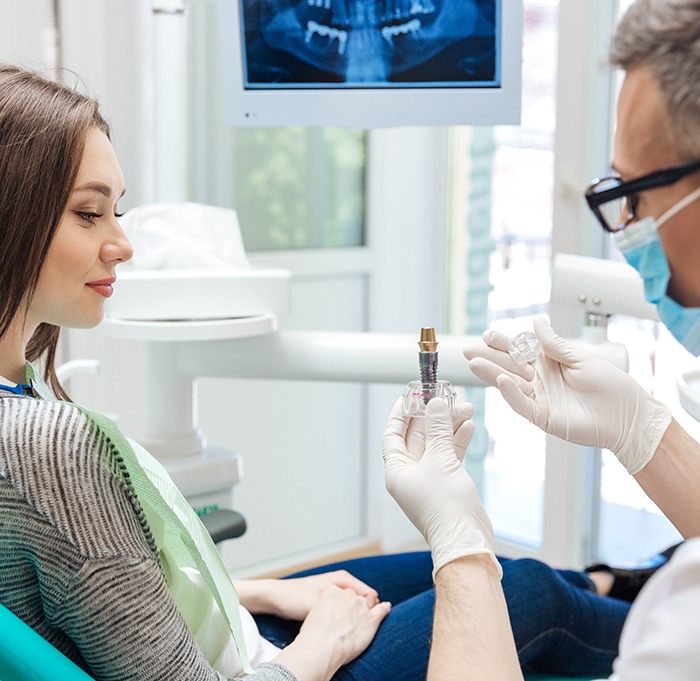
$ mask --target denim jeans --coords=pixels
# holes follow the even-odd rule
[[[558,674],[609,675],[617,651],[621,629],[630,606],[627,602],[599,596],[585,573],[555,570],[534,559],[500,559],[504,572],[502,581],[521,665],[525,668]],[[425,681],[432,629],[434,595],[431,558],[427,551],[364,558],[328,565],[289,576],[296,577],[344,569],[377,590],[381,599],[392,602],[392,610],[380,627],[373,641],[363,654],[339,670],[333,678],[338,681]],[[263,636],[279,647],[287,646],[298,633],[301,623],[270,616],[255,616],[256,621]],[[470,678],[466,669],[464,679]]]

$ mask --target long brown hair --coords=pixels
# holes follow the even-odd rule
[[[99,112],[97,102],[75,90],[23,68],[0,64],[0,339],[6,334],[11,323],[31,299],[37,284],[40,270],[73,188],[84,150],[86,135],[95,126],[109,136],[109,126]],[[31,338],[26,351],[29,362],[41,358],[44,362],[44,377],[61,399],[67,397],[56,376],[54,362],[61,328],[48,324],[41,324]]]

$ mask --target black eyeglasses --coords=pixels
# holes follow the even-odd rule
[[[624,183],[619,177],[611,177],[594,180],[585,192],[586,201],[604,229],[609,232],[617,232],[626,228],[636,217],[636,209],[639,202],[639,196],[640,192],[673,184],[688,175],[700,169],[700,159],[686,164],[660,170]]]

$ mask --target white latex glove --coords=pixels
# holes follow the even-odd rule
[[[491,522],[482,505],[473,482],[462,464],[465,451],[473,433],[474,425],[469,419],[473,411],[472,405],[460,404],[458,415],[453,418],[443,400],[436,398],[427,403],[425,419],[414,419],[402,415],[401,400],[396,403],[388,420],[383,440],[386,487],[410,520],[423,535],[431,548],[433,563],[433,578],[441,567],[457,558],[478,553],[490,554],[501,575],[501,567],[494,555],[494,537]]]
[[[583,348],[557,335],[544,318],[536,318],[533,330],[542,343],[543,351],[540,357],[531,364],[517,365],[508,354],[509,337],[492,329],[483,334],[485,345],[470,345],[464,349],[471,371],[487,383],[498,388],[509,405],[518,413],[546,432],[576,444],[610,449],[631,474],[636,474],[649,462],[671,421],[670,409],[652,397],[628,374]]]

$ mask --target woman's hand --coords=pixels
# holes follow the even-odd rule
[[[392,605],[387,602],[377,602],[375,594],[373,605],[370,599],[357,593],[354,588],[346,588],[330,583],[315,593],[315,602],[308,612],[297,638],[278,655],[274,661],[287,667],[301,681],[328,681],[341,666],[350,662],[367,648],[374,637],[380,624],[390,611]]]
[[[374,589],[344,570],[338,570],[321,574],[304,577],[279,580],[255,580],[236,582],[236,587],[242,605],[255,614],[271,614],[286,619],[304,621],[313,607],[318,603],[325,589],[330,586],[352,590],[355,595],[365,598],[370,608],[379,602],[379,595]]]

